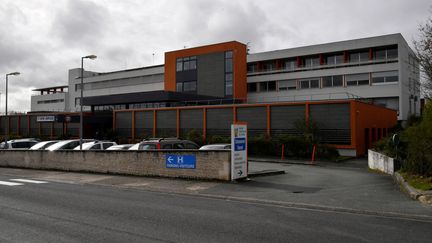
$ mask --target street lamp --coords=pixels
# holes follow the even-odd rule
[[[7,146],[8,136],[9,128],[8,130],[9,125],[8,116],[8,76],[16,76],[21,74],[18,72],[11,72],[13,73],[6,74],[6,84],[5,101],[5,121],[7,122],[7,126],[5,123],[5,146]]]
[[[83,138],[83,86],[84,88],[83,83],[84,70],[83,65],[84,59],[89,59],[93,60],[97,58],[97,56],[95,55],[89,55],[87,56],[81,57],[81,78],[80,91],[81,89],[80,96],[80,150],[82,150]]]

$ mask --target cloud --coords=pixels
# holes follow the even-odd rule
[[[63,8],[59,9],[53,23],[52,32],[53,36],[61,38],[61,42],[70,46],[93,46],[98,45],[98,41],[104,38],[105,33],[110,31],[110,13],[103,5],[99,5],[94,2],[81,0],[68,0]]]

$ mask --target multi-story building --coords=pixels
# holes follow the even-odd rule
[[[85,110],[107,110],[173,106],[182,104],[186,101],[205,100],[227,100],[245,103],[260,103],[351,99],[356,98],[397,110],[399,120],[405,120],[411,115],[418,115],[420,111],[419,72],[418,62],[414,53],[400,34],[388,35],[273,51],[250,54],[246,55],[248,60],[238,62],[232,67],[232,59],[242,57],[238,53],[245,48],[238,48],[243,44],[236,42],[213,45],[204,53],[200,52],[200,48],[192,48],[166,53],[165,65],[152,66],[106,73],[84,71],[84,95],[88,105]],[[61,111],[60,106],[64,105],[63,111],[78,111],[80,92],[80,69],[70,69],[69,73],[68,92],[48,92],[56,87],[40,89],[42,95],[32,96],[32,111]],[[247,94],[242,82],[233,82],[234,79],[247,79]],[[232,52],[219,52],[224,48]],[[233,87],[235,83],[240,87]],[[183,96],[177,97],[181,92]],[[176,67],[166,69],[170,66]]]

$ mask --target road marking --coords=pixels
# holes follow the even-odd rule
[[[49,182],[43,181],[32,180],[26,179],[11,179],[11,181],[14,181],[26,183],[41,184],[47,183]]]
[[[4,181],[0,181],[0,185],[13,186],[18,186],[23,185],[22,183],[10,182]]]

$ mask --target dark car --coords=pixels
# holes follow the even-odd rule
[[[193,142],[188,140],[184,140],[176,138],[150,138],[152,139],[147,139],[142,141],[139,145],[138,150],[156,150],[175,149],[199,149],[200,146]]]

